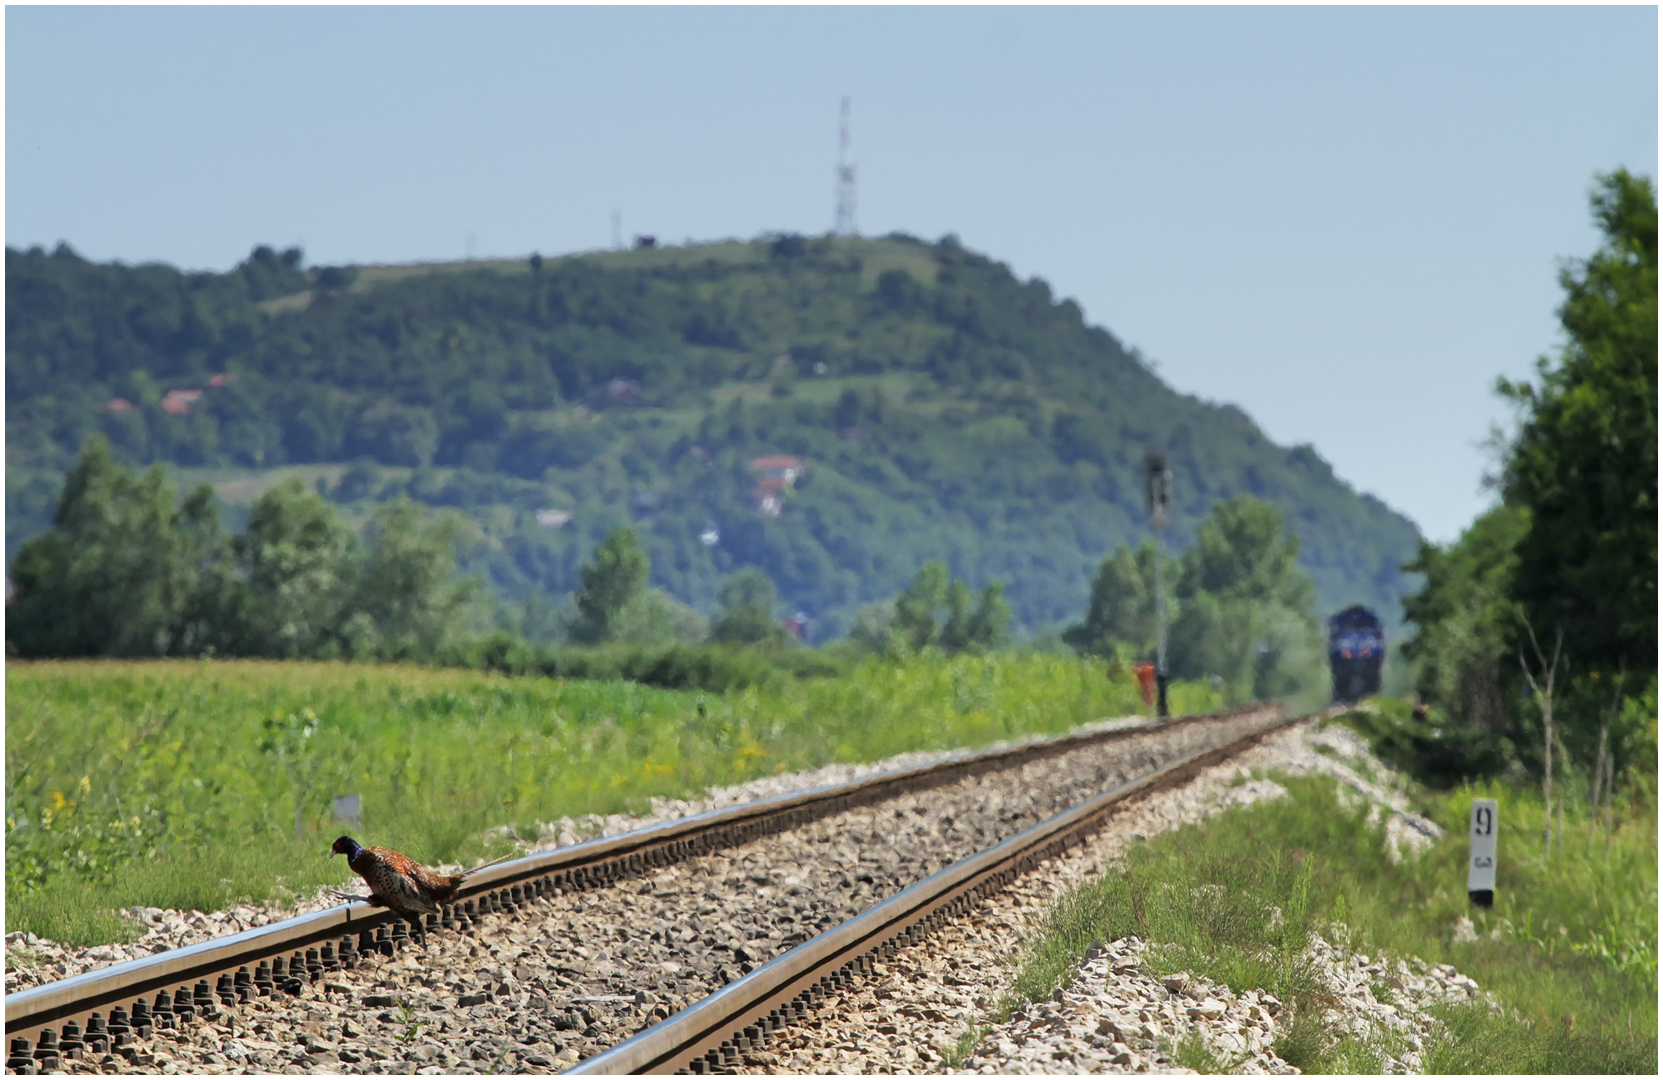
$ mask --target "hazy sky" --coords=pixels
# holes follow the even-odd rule
[[[1080,301],[1090,319],[1141,349],[1179,390],[1243,406],[1278,443],[1312,442],[1344,478],[1410,515],[1431,538],[1450,539],[1485,506],[1483,437],[1510,413],[1490,392],[1497,374],[1519,377],[1557,343],[1558,262],[1595,249],[1585,196],[1596,172],[1620,166],[1656,176],[1658,19],[1655,7],[1601,8],[13,8],[6,9],[6,243],[68,243],[89,258],[228,269],[258,243],[303,245],[310,263],[403,261],[582,250],[609,245],[615,208],[625,231],[677,242],[831,227],[839,97],[851,95],[862,233],[908,232],[932,240],[945,232]]]

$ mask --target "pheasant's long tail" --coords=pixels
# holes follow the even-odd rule
[[[492,861],[462,872],[459,876],[459,880],[463,880],[488,868],[518,858],[522,857],[521,853],[516,852],[504,856]]]

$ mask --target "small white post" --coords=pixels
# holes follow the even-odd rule
[[[1469,832],[1470,851],[1467,889],[1471,903],[1484,908],[1492,907],[1494,900],[1498,822],[1497,817],[1497,801],[1490,799],[1478,799],[1472,801]]]
[[[361,802],[359,793],[334,797],[332,801],[334,818],[339,821],[356,828],[361,826]]]

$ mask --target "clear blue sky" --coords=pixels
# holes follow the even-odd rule
[[[1656,177],[1658,19],[1656,8],[200,8],[9,8],[6,12],[6,242],[14,247],[67,241],[87,257],[227,269],[258,243],[302,244],[311,264],[558,253],[607,246],[615,207],[626,231],[676,241],[828,230],[833,220],[838,98],[851,94],[862,233],[903,230],[932,240],[945,232],[1080,301],[1088,316],[1146,354],[1177,389],[1244,407],[1278,443],[1312,442],[1345,479],[1409,514],[1431,538],[1450,539],[1485,506],[1483,438],[1509,412],[1490,392],[1496,375],[1520,376],[1557,343],[1558,262],[1596,247],[1585,198],[1595,172],[1621,166]]]

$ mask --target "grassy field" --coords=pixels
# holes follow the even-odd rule
[[[1235,991],[1266,988],[1292,1006],[1277,1052],[1306,1072],[1379,1072],[1379,1048],[1362,1039],[1331,1039],[1319,1021],[1324,994],[1300,955],[1312,930],[1335,940],[1346,926],[1351,947],[1371,955],[1452,964],[1509,1008],[1499,1017],[1478,1006],[1444,1009],[1446,1032],[1423,1059],[1426,1072],[1656,1072],[1657,1060],[1657,806],[1654,778],[1642,777],[1625,790],[1608,858],[1603,836],[1590,839],[1586,821],[1567,818],[1564,847],[1548,860],[1542,852],[1540,795],[1493,783],[1442,793],[1416,790],[1417,807],[1448,831],[1422,858],[1395,865],[1385,858],[1383,825],[1368,822],[1366,806],[1342,804],[1331,780],[1283,779],[1293,797],[1255,805],[1152,840],[1136,849],[1123,867],[1057,904],[1017,965],[1010,1006],[1021,1000],[1041,1000],[1071,973],[1091,942],[1135,934],[1156,944],[1148,963],[1164,972],[1185,969],[1228,984]],[[1470,907],[1465,893],[1466,825],[1470,800],[1496,797],[1501,827],[1496,906],[1489,913]],[[1463,915],[1472,918],[1478,940],[1458,940],[1454,930]],[[1269,917],[1273,905],[1284,913],[1280,924]]]
[[[212,910],[239,899],[276,900],[341,878],[342,866],[326,856],[338,828],[331,821],[331,796],[361,794],[364,842],[390,844],[426,862],[487,855],[484,830],[504,823],[535,837],[537,822],[642,808],[651,796],[687,797],[710,787],[837,761],[869,761],[906,751],[970,747],[1028,734],[1061,732],[1088,720],[1144,711],[1132,683],[1111,681],[1101,665],[1045,654],[866,663],[846,678],[794,681],[718,695],[660,690],[635,684],[536,679],[401,666],[236,661],[10,663],[6,672],[6,927],[80,945],[121,939],[131,931],[113,912],[136,904]],[[1203,711],[1225,704],[1202,686],[1178,686],[1174,711]]]

